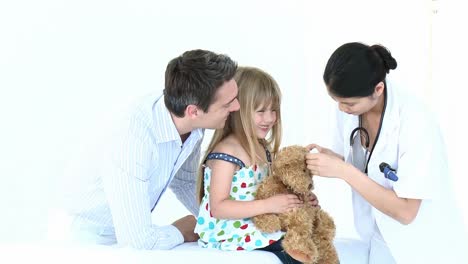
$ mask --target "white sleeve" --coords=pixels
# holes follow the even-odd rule
[[[110,169],[103,177],[106,197],[109,203],[118,244],[125,247],[130,247],[140,249],[169,249],[179,244],[183,243],[184,239],[178,229],[171,225],[158,227],[152,224],[150,199],[148,190],[149,190],[148,170],[154,146],[149,139],[149,130],[142,123],[133,118],[127,125],[122,134],[117,137],[116,147]]]
[[[419,199],[432,199],[437,198],[439,186],[444,177],[448,177],[448,170],[446,153],[440,128],[433,117],[428,112],[421,109],[408,110],[402,111],[400,127],[398,158],[398,168],[397,173],[399,180],[393,184],[394,189],[399,197]]]
[[[199,207],[196,197],[196,191],[197,175],[198,169],[200,165],[200,160],[201,140],[194,149],[191,155],[187,159],[174,177],[169,187],[173,191],[176,196],[189,211],[194,215],[198,215]]]

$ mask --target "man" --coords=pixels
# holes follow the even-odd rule
[[[153,95],[144,98],[118,123],[119,127],[108,136],[108,155],[103,155],[98,159],[100,164],[86,173],[74,173],[79,180],[71,185],[78,191],[69,192],[66,198],[68,210],[73,219],[71,228],[74,240],[103,244],[117,244],[121,246],[142,249],[169,249],[184,242],[194,242],[199,237],[193,232],[196,220],[193,215],[188,215],[167,226],[156,226],[152,224],[151,214],[167,187],[171,188],[178,198],[195,216],[199,212],[195,193],[196,177],[200,156],[200,148],[205,128],[212,129],[223,128],[228,115],[232,112],[239,110],[239,103],[237,99],[237,85],[233,78],[238,65],[228,57],[204,50],[192,50],[185,53],[169,62],[165,75],[165,88],[163,94]]]

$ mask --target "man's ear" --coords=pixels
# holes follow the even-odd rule
[[[375,97],[373,98],[376,98],[382,95],[384,91],[385,87],[385,86],[384,82],[379,82],[375,87],[373,96]]]
[[[196,118],[198,116],[199,112],[200,111],[196,105],[188,105],[185,110],[185,115],[190,118]]]

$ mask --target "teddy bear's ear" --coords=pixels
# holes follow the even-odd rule
[[[273,176],[277,178],[286,185],[289,189],[295,193],[300,194],[304,194],[310,191],[311,188],[313,188],[312,178],[309,172],[306,167],[305,156],[307,152],[307,149],[301,146],[295,146],[289,146],[284,148],[278,153],[276,158],[273,162],[272,167],[272,172]]]
[[[278,153],[272,165],[272,170],[277,171],[284,170],[288,170],[292,168],[305,167],[305,156],[307,153],[307,149],[304,147],[296,145],[291,145],[293,146],[288,146],[281,149]]]
[[[294,146],[288,146],[283,148],[278,152],[277,156],[277,160],[288,161],[304,159],[305,161],[305,156],[307,153],[307,149],[304,147],[296,145],[292,145]]]

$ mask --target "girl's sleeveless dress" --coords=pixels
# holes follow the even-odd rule
[[[284,232],[280,231],[272,233],[263,233],[256,228],[251,218],[237,219],[216,219],[211,215],[209,201],[210,189],[211,169],[206,167],[204,173],[204,187],[205,195],[202,200],[195,229],[195,233],[199,234],[200,238],[197,243],[202,247],[207,248],[215,248],[223,250],[252,250],[265,247],[277,241],[283,237]],[[251,201],[255,199],[256,190],[264,177],[268,175],[268,164],[264,164],[259,166],[255,165],[246,168],[242,161],[230,155],[222,153],[210,153],[206,159],[219,159],[239,165],[240,169],[236,171],[233,177],[230,193],[230,200],[247,201]]]

